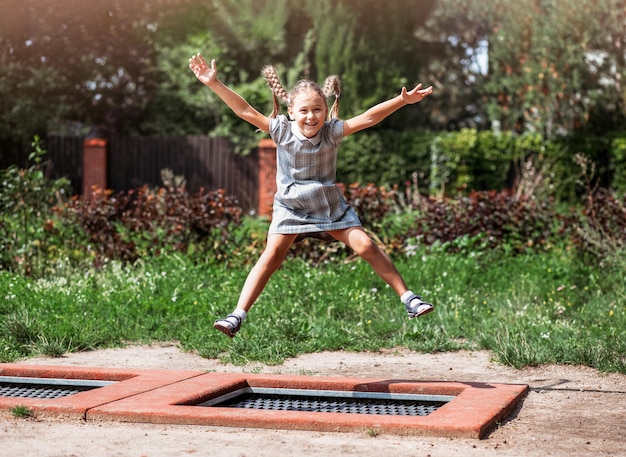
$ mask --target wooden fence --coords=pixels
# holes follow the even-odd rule
[[[83,165],[83,147],[84,137],[49,136],[45,142],[45,148],[48,152],[47,156],[48,160],[48,166],[46,171],[46,175],[51,178],[56,179],[63,177],[69,179],[72,189],[75,193],[79,193],[82,189]]]
[[[188,191],[194,192],[202,188],[208,190],[225,189],[227,194],[234,195],[245,212],[257,211],[259,199],[259,171],[258,150],[246,156],[234,154],[227,139],[196,136],[187,137],[115,137],[108,140],[107,155],[107,188],[116,191],[126,191],[145,185],[162,186],[161,171],[169,168],[175,175],[184,177]],[[74,192],[81,193],[84,173],[83,154],[84,138],[49,137],[46,142],[50,163],[48,174],[55,178],[64,176],[70,179]]]

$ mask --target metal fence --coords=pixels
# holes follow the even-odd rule
[[[171,170],[175,176],[183,176],[186,182],[186,187],[189,191],[225,189],[227,194],[236,196],[244,211],[249,212],[257,209],[258,201],[258,154],[256,150],[246,156],[233,153],[229,141],[224,138],[214,138],[199,136],[187,137],[113,137],[108,142],[108,187],[115,191],[126,191],[146,185],[155,186],[162,186],[161,172],[165,169]],[[56,178],[63,176],[69,178],[75,193],[80,193],[82,188],[83,166],[83,137],[48,137],[46,144],[50,161],[49,175]]]

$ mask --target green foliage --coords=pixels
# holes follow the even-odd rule
[[[467,190],[501,190],[518,184],[524,177],[523,167],[529,161],[543,157],[551,146],[549,142],[544,141],[540,135],[536,134],[515,135],[510,132],[498,133],[473,129],[462,129],[461,131],[441,133],[435,137],[430,146],[431,155],[430,170],[430,195],[444,195]]]
[[[138,130],[143,134],[156,134],[185,135],[194,134],[228,138],[236,153],[247,154],[256,147],[262,135],[240,119],[211,91],[199,83],[188,67],[188,58],[200,51],[207,60],[216,59],[221,79],[261,111],[271,106],[271,94],[260,74],[261,67],[271,59],[267,47],[276,44],[284,27],[284,15],[288,13],[288,8],[276,9],[276,2],[266,3],[252,2],[254,7],[249,10],[229,1],[215,1],[213,5],[197,5],[188,12],[191,26],[186,34],[176,33],[165,33],[155,44],[157,53],[156,62],[159,72],[160,83],[155,94],[146,107],[144,118]],[[250,61],[250,51],[256,58],[257,68],[247,61],[245,66],[240,65],[244,57],[239,53],[245,53]],[[208,24],[221,32],[215,33],[206,30]],[[259,4],[264,12],[262,18],[257,17]],[[279,22],[274,26],[269,20]],[[267,40],[271,34],[271,43]]]
[[[485,15],[491,27],[487,38],[489,42],[489,73],[484,84],[484,92],[489,119],[499,121],[505,130],[538,132],[548,138],[570,133],[590,125],[603,131],[615,128],[623,122],[624,114],[619,82],[623,77],[626,68],[623,52],[624,40],[621,18],[613,13],[623,8],[621,0],[594,1],[586,0],[567,2],[556,0],[538,2],[531,0],[493,0]]]
[[[432,1],[422,1],[417,8],[414,1],[404,0],[384,3],[375,0],[345,1],[316,0],[304,2],[304,13],[311,16],[312,28],[316,40],[312,55],[311,76],[321,81],[330,74],[339,74],[342,79],[342,112],[344,116],[352,116],[381,101],[399,93],[401,87],[418,83],[414,79],[422,68],[422,58],[411,51],[416,50],[415,30],[426,21],[436,2]],[[388,123],[394,123],[397,130],[399,125],[403,126],[424,124],[429,121],[422,111],[416,110],[404,117],[391,119]]]
[[[626,194],[626,133],[620,133],[612,140],[611,147],[611,164],[610,168],[613,172],[612,187],[618,194]]]
[[[257,77],[262,67],[269,63],[277,63],[276,60],[284,61],[285,57],[293,57],[306,30],[294,30],[289,27],[289,22],[297,8],[287,0],[212,0],[214,12],[209,21],[213,34],[228,58],[237,63],[233,71],[243,77],[239,82],[246,82],[247,78],[244,72],[249,71],[253,79]],[[289,30],[297,36],[288,35]]]
[[[12,416],[16,418],[30,418],[34,416],[34,414],[32,410],[26,406],[22,405],[17,405],[15,406],[10,408],[9,411]]]
[[[463,156],[471,154],[467,152],[473,150],[476,142],[476,131],[466,129],[457,134],[450,133],[438,135],[434,140],[431,146],[431,154],[430,193],[435,195],[439,194],[444,196],[445,192],[446,184],[451,182],[454,189],[461,189],[466,186],[469,180],[468,165]]]
[[[220,102],[220,122],[210,134],[214,137],[227,137],[233,148],[235,153],[244,154],[248,154],[258,146],[260,139],[268,137],[264,132],[255,131],[254,127],[238,118],[226,105]],[[235,88],[239,94],[255,106],[262,107],[268,107],[268,115],[271,110],[272,101],[271,92],[267,87],[264,80],[260,78],[248,83],[239,85]]]
[[[355,259],[341,244],[310,241],[292,247],[287,262],[272,278],[238,337],[232,341],[211,329],[212,321],[232,309],[249,269],[264,247],[268,221],[245,217],[241,224],[222,194],[189,195],[169,181],[162,190],[141,189],[128,195],[105,194],[89,202],[74,203],[66,210],[78,217],[92,241],[85,244],[96,258],[115,257],[121,259],[44,268],[41,275],[28,277],[20,272],[0,271],[0,361],[10,361],[38,354],[59,356],[66,352],[121,345],[131,341],[143,342],[176,340],[187,349],[240,364],[255,360],[273,364],[304,352],[331,350],[374,350],[400,346],[425,352],[481,348],[491,350],[500,362],[517,367],[547,363],[577,363],[608,371],[626,372],[624,328],[626,324],[624,260],[626,217],[624,202],[608,192],[589,187],[583,211],[563,217],[549,202],[525,199],[506,192],[475,193],[455,199],[441,200],[420,196],[415,181],[405,190],[356,185],[345,188],[346,197],[387,245],[407,283],[437,305],[436,312],[425,319],[409,322],[398,299],[364,261]]]
[[[552,198],[559,202],[576,203],[582,193],[579,180],[580,168],[574,158],[581,155],[596,163],[596,178],[604,187],[618,189],[622,184],[626,160],[621,135],[617,133],[600,137],[589,133],[547,140],[537,133],[515,134],[511,132],[496,132],[473,129],[439,133],[427,132],[399,132],[383,129],[374,129],[348,137],[343,141],[338,158],[338,181],[348,183],[374,183],[391,187],[406,183],[416,172],[421,191],[432,196],[466,194],[470,191],[482,191],[514,189],[521,194],[543,199]]]
[[[217,97],[200,84],[188,67],[190,57],[200,52],[209,59],[216,58],[222,67],[227,65],[227,61],[222,62],[222,54],[209,35],[203,33],[187,37],[185,43],[181,46],[179,36],[163,36],[156,45],[158,53],[156,61],[159,83],[154,95],[146,105],[143,119],[136,132],[146,135],[170,135],[174,136],[207,134],[219,123],[222,104],[218,104]]]
[[[497,120],[505,131],[532,131],[549,138],[585,129],[601,134],[624,123],[623,97],[618,82],[625,77],[623,22],[621,0],[532,1],[492,0],[477,2],[438,0],[381,2],[376,0],[304,1],[167,0],[122,2],[103,0],[91,6],[72,0],[30,0],[14,3],[0,19],[0,121],[0,138],[4,144],[21,143],[51,125],[64,126],[68,120],[109,133],[142,133],[171,132],[177,134],[207,132],[228,119],[211,93],[195,82],[185,63],[191,53],[202,51],[219,59],[221,73],[234,86],[256,84],[261,66],[270,62],[292,73],[319,80],[333,72],[343,77],[342,113],[347,117],[399,92],[401,87],[421,81],[436,87],[424,108],[408,110],[385,121],[385,127],[403,132],[417,125],[439,129],[483,128]],[[242,138],[252,138],[228,126],[222,130]]]
[[[96,125],[111,132],[121,132],[135,123],[141,111],[154,92],[158,78],[154,77],[154,41],[166,17],[176,17],[191,0],[159,0],[157,5],[151,0],[124,2],[105,0],[90,4],[67,0],[28,0],[13,3],[0,20],[0,36],[3,76],[0,80],[9,82],[0,97],[2,101],[0,138],[18,136],[30,138],[37,132],[45,131],[47,122],[58,119],[76,120],[89,125]]]
[[[53,181],[47,179],[44,174],[43,159],[46,153],[42,148],[40,140],[36,135],[32,144],[33,150],[28,158],[33,164],[28,168],[23,170],[14,165],[0,172],[0,267],[16,270],[28,274],[41,271],[49,259],[55,257],[55,253],[59,247],[65,245],[64,234],[56,210],[66,200],[69,183],[65,178]]]
[[[385,129],[374,129],[376,130],[363,131],[344,139],[339,152],[337,161],[338,175],[338,181],[346,183],[359,183],[363,184],[374,183],[378,185],[392,186],[398,184],[403,184],[412,179],[413,173],[417,173],[422,187],[426,190],[429,181],[430,155],[430,145],[434,136],[433,132],[421,131],[401,132]]]

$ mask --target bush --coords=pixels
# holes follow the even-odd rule
[[[572,216],[565,221],[570,228],[571,237],[575,246],[584,254],[590,255],[595,259],[604,262],[614,263],[616,261],[620,261],[622,265],[626,266],[625,256],[626,252],[626,194],[620,199],[613,193],[600,187],[586,197],[580,214]]]
[[[429,184],[430,152],[429,148],[434,136],[433,132],[399,132],[381,129],[374,129],[360,132],[356,135],[352,135],[344,139],[337,160],[337,177],[340,182],[351,183],[374,183],[391,187],[411,179],[412,173],[417,173],[422,184],[426,189]]]
[[[472,192],[465,196],[441,199],[420,195],[414,186],[402,192],[396,187],[390,190],[372,185],[361,186],[354,184],[344,189],[345,198],[356,210],[363,223],[365,230],[391,254],[401,255],[410,254],[421,246],[436,246],[449,252],[499,250],[513,255],[532,250],[547,250],[557,245],[577,246],[583,255],[592,255],[595,262],[598,258],[610,261],[619,257],[618,253],[623,252],[626,235],[626,219],[625,204],[606,190],[598,190],[587,196],[582,210],[558,210],[555,201],[549,198],[535,198],[534,194],[509,190]],[[329,243],[311,239],[306,239],[293,247],[290,254],[295,257],[318,263],[337,257],[351,256],[351,251],[340,243]]]
[[[218,260],[223,259],[228,249],[229,227],[239,221],[242,211],[233,197],[227,196],[223,190],[209,191],[201,190],[193,194],[188,193],[183,187],[165,187],[154,189],[144,186],[133,191],[116,193],[109,191],[95,192],[91,199],[74,198],[66,209],[65,215],[71,222],[79,225],[87,235],[90,250],[94,252],[99,263],[108,259],[116,259],[131,262],[148,255],[158,255],[165,250],[194,254],[210,252],[213,259]]]
[[[500,248],[512,252],[544,246],[558,238],[560,228],[553,204],[549,201],[538,201],[531,198],[519,197],[510,191],[471,192],[469,196],[455,199],[437,199],[431,198],[423,199],[414,225],[408,232],[405,242],[409,244],[419,243],[423,245],[448,244],[452,250],[458,251],[453,242],[460,239],[481,237],[483,248]]]
[[[64,202],[63,180],[51,182],[45,179],[39,162],[43,153],[34,142],[36,164],[28,170],[8,169],[2,173],[0,230],[1,268],[17,270],[26,274],[44,275],[60,262],[102,264],[113,258],[127,262],[167,252],[181,252],[200,262],[224,261],[231,265],[245,265],[256,260],[266,244],[267,220],[246,218],[242,224],[241,210],[236,201],[221,190],[191,194],[185,190],[184,183],[172,181],[155,190],[146,186],[127,193],[95,192],[90,200],[77,198]],[[343,187],[345,198],[354,208],[372,237],[394,255],[410,253],[419,245],[429,246],[438,245],[455,252],[467,249],[499,249],[515,254],[530,249],[546,249],[556,244],[570,243],[578,247],[581,253],[605,260],[615,258],[617,252],[623,252],[626,229],[623,200],[608,191],[593,187],[593,163],[578,156],[586,183],[586,197],[580,211],[559,212],[550,194],[551,180],[545,176],[548,171],[543,165],[528,161],[522,170],[515,190],[474,191],[451,198],[426,197],[420,194],[417,172],[404,188],[354,184]],[[316,263],[352,254],[343,244],[307,239],[291,248],[290,255]]]
[[[626,133],[621,133],[614,138],[611,145],[612,153],[612,164],[611,168],[613,172],[612,187],[618,194],[626,195]]]
[[[71,241],[72,237],[66,237],[56,211],[66,200],[69,183],[66,179],[50,180],[45,177],[43,158],[47,152],[41,148],[40,137],[35,137],[32,144],[33,148],[28,160],[33,163],[28,169],[20,169],[16,165],[0,171],[0,269],[8,269],[27,274],[38,274],[46,267],[46,263],[58,255],[59,247]]]

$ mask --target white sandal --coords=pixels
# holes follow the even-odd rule
[[[232,339],[241,328],[242,319],[238,316],[234,314],[230,314],[225,318],[216,320],[213,327],[226,335]]]
[[[434,307],[432,304],[422,301],[420,296],[412,295],[407,300],[405,306],[407,312],[410,319],[420,317],[433,311]]]

